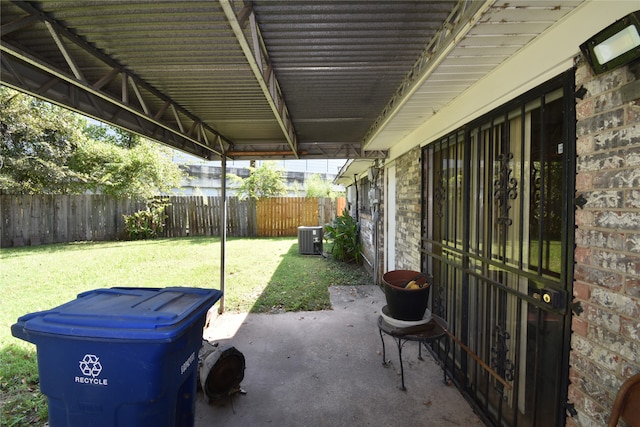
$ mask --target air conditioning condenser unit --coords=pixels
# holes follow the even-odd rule
[[[323,248],[323,226],[300,226],[298,229],[298,237],[299,253],[307,255],[321,255]]]

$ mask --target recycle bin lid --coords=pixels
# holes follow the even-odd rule
[[[43,334],[49,334],[87,338],[170,341],[182,334],[222,296],[222,292],[215,289],[209,289],[182,287],[154,288],[125,288],[116,287],[92,290],[79,294],[76,299],[52,309],[21,316],[12,327],[12,334],[18,338],[31,342],[33,338]]]

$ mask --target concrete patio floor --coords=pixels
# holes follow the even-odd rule
[[[241,385],[246,394],[237,394],[225,401],[209,405],[200,391],[197,396],[195,426],[403,426],[464,426],[483,425],[454,385],[444,385],[442,369],[427,351],[422,352],[424,361],[418,360],[418,343],[406,342],[403,351],[406,391],[400,390],[401,381],[397,347],[392,338],[385,336],[388,365],[382,365],[382,347],[376,323],[386,298],[378,286],[337,287],[329,288],[333,310],[276,314],[223,314],[212,319],[204,335],[205,339],[235,346],[246,358],[246,370]]]

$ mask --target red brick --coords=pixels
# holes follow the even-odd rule
[[[591,249],[589,248],[581,247],[577,247],[575,250],[575,262],[578,263],[588,264],[588,260],[591,253]]]
[[[577,87],[584,85],[594,79],[595,75],[591,69],[588,65],[586,61],[575,64],[577,65],[575,77]],[[592,95],[587,95],[590,96]]]
[[[588,323],[582,320],[575,317],[572,320],[572,331],[576,334],[585,337],[587,336]]]
[[[636,277],[631,277],[627,276],[625,286],[626,294],[632,297],[640,298],[640,279]],[[638,270],[640,269],[640,262],[636,262],[634,266],[635,270],[635,274],[640,273]]]
[[[590,325],[588,326],[594,325],[594,334],[598,334],[597,326],[601,326],[611,331],[620,331],[620,316],[608,310],[601,307],[586,303],[583,305],[584,311],[581,317],[584,320]],[[598,339],[601,340],[602,336]]]
[[[627,110],[626,121],[628,124],[632,124],[640,122],[640,106],[631,103],[627,106]]]
[[[575,419],[569,416],[567,416],[565,426],[568,427],[580,427],[580,424],[578,424],[577,419]]]
[[[576,106],[576,115],[577,121],[591,116],[594,114],[594,102],[593,98],[587,98],[584,102],[579,102]]]
[[[570,358],[569,378],[570,384],[575,384],[575,382],[579,377],[579,373],[574,366],[576,362],[576,359],[574,359]]]
[[[623,364],[623,366],[621,369],[621,373],[624,378],[629,378],[634,375],[640,373],[640,369],[638,366],[627,364]]]
[[[593,188],[593,175],[589,173],[579,173],[576,177],[576,191],[578,194],[582,191],[591,191]]]
[[[593,226],[594,224],[594,217],[592,212],[586,210],[582,210],[578,209],[575,214],[575,221],[577,226],[584,227]]]
[[[578,388],[571,384],[570,383],[568,390],[568,395],[567,397],[568,401],[572,402],[577,410],[581,410],[584,405],[584,396],[582,391]]]
[[[597,311],[598,309],[591,304],[587,303],[586,304],[582,304],[582,306],[584,310],[583,315],[582,313],[583,318],[587,319],[591,318],[595,315],[597,315]]]
[[[588,276],[587,271],[587,267],[581,264],[576,264],[574,271],[574,279],[577,281],[587,281],[586,279]]]
[[[587,285],[579,282],[575,282],[574,285],[573,289],[573,293],[574,297],[580,300],[587,301],[589,301],[591,288]]]
[[[621,334],[631,339],[636,341],[640,341],[640,319],[628,318],[623,316],[620,318],[621,330]]]

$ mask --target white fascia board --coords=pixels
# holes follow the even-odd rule
[[[401,140],[389,149],[389,159],[397,158],[417,145],[425,145],[494,109],[523,93],[570,69],[573,65],[574,58],[579,54],[579,45],[617,20],[638,9],[638,2],[629,0],[587,0],[520,51],[495,69]]]

